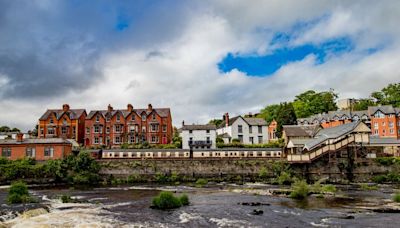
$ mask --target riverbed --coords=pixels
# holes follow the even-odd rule
[[[249,183],[244,185],[224,184],[216,184],[201,188],[186,186],[139,185],[85,189],[64,188],[60,187],[30,188],[30,193],[38,199],[39,203],[22,206],[8,206],[6,202],[7,190],[0,187],[0,227],[114,227],[400,227],[400,213],[381,213],[375,212],[371,209],[377,205],[392,204],[391,198],[395,190],[390,186],[383,186],[379,190],[367,191],[350,186],[339,186],[338,197],[329,196],[322,198],[311,196],[306,200],[295,200],[283,196],[271,195],[269,189],[279,188],[279,186]],[[190,200],[190,205],[173,210],[163,211],[150,208],[152,198],[162,190],[173,191],[176,195],[187,194]],[[36,207],[44,207],[50,212],[31,217],[18,215],[17,211]],[[58,198],[66,193],[81,202],[63,204]]]

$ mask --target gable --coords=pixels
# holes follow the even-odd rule
[[[370,128],[368,128],[368,127],[365,123],[361,122],[355,127],[356,128],[352,131],[355,132],[367,132],[365,133],[371,132]]]

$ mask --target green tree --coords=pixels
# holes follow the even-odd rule
[[[283,102],[285,103],[281,103],[280,105],[276,119],[277,123],[276,135],[277,137],[281,137],[282,135],[282,129],[283,125],[293,125],[297,124],[297,120],[293,105],[291,103]]]
[[[294,99],[293,105],[297,118],[303,118],[308,117],[315,114],[331,111],[337,110],[336,102],[337,94],[333,90],[320,92],[318,93],[313,90],[309,90],[296,96],[295,101]]]
[[[217,127],[224,121],[221,119],[213,119],[209,121],[209,124],[213,124],[217,126]]]
[[[371,97],[375,99],[377,104],[386,105],[392,105],[395,107],[400,107],[400,83],[392,83],[394,84],[389,84],[388,86],[377,92],[373,92],[371,95]]]
[[[280,106],[279,104],[272,104],[267,106],[263,109],[260,112],[257,116],[257,117],[265,119],[267,122],[268,123],[272,122],[274,119],[276,120]]]
[[[10,130],[10,127],[6,126],[1,126],[0,128],[0,132],[10,132],[11,128]]]
[[[358,100],[352,107],[352,110],[355,111],[367,110],[369,106],[373,106],[376,105],[374,101],[371,99],[362,99]]]

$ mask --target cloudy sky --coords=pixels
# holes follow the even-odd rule
[[[0,0],[0,125],[9,125],[27,130],[33,128],[41,114],[48,108],[61,108],[63,103],[69,103],[72,108],[105,109],[110,102],[115,108],[125,108],[129,102],[135,107],[146,107],[149,102],[155,107],[171,107],[174,123],[179,126],[181,121],[202,123],[228,112],[232,115],[256,112],[265,105],[292,99],[295,95],[308,89],[325,90],[332,88],[343,97],[362,97],[391,83],[400,81],[400,1],[380,0],[341,1],[323,0],[262,0],[242,1],[237,0],[161,1],[104,1]]]

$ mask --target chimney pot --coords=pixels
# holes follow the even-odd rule
[[[113,107],[109,104],[108,106],[108,110],[109,112],[113,111]]]
[[[152,111],[152,105],[150,104],[148,104],[148,110],[151,111]]]
[[[63,110],[64,112],[69,111],[70,107],[69,104],[63,104],[62,108],[63,106]]]
[[[128,104],[127,107],[128,111],[131,112],[133,111],[133,106],[130,104]]]
[[[17,133],[17,137],[16,138],[17,142],[23,142],[23,133]]]

